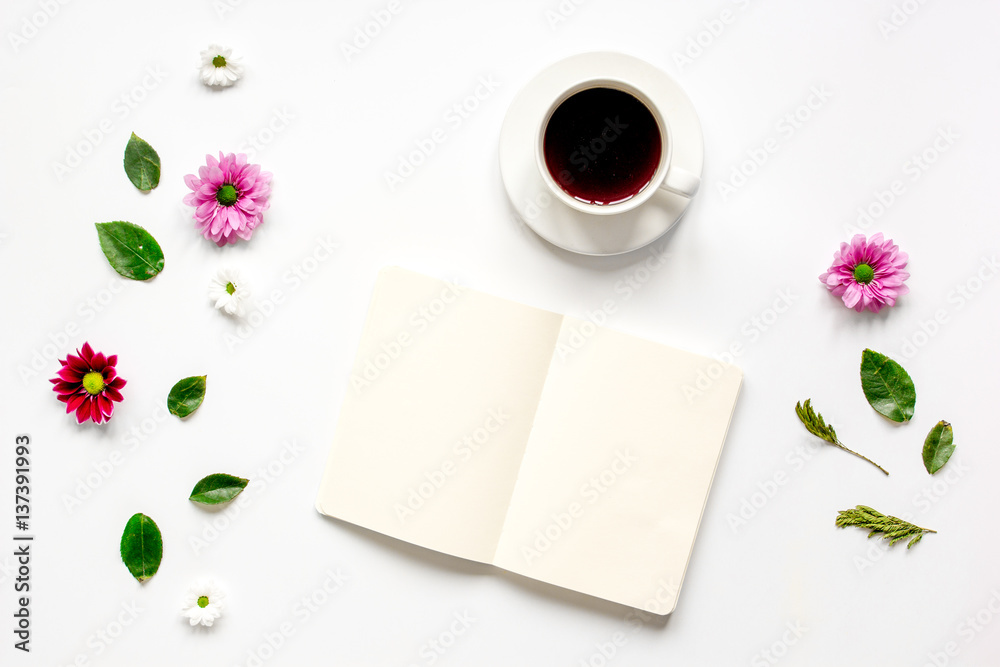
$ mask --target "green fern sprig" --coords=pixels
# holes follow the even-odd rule
[[[806,399],[804,404],[797,402],[795,409],[797,416],[809,432],[827,442],[874,465],[888,477],[889,472],[870,459],[850,449],[840,442],[832,425],[826,424],[821,414],[814,411],[811,405],[811,399]]]
[[[855,526],[871,530],[868,537],[881,533],[881,537],[889,540],[890,546],[903,539],[911,538],[907,545],[908,549],[921,540],[922,536],[926,533],[936,533],[937,531],[920,527],[899,518],[882,514],[867,506],[859,505],[852,509],[839,511],[836,521],[836,527]]]

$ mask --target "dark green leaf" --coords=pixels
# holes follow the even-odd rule
[[[133,280],[147,280],[158,274],[164,268],[164,255],[159,245],[151,235],[141,227],[132,223],[122,221],[95,224],[99,237],[101,247],[110,264],[120,275]]]
[[[160,158],[154,149],[145,141],[132,133],[125,150],[124,157],[124,166],[126,174],[135,187],[142,191],[147,192],[158,186],[160,175]]]
[[[156,574],[162,558],[163,547],[161,534],[155,522],[149,517],[141,513],[136,513],[129,519],[122,536],[120,549],[122,559],[131,573],[139,582],[143,582]]]
[[[946,464],[954,451],[955,447],[953,443],[953,430],[951,424],[942,420],[932,428],[925,440],[922,454],[925,467],[929,474],[934,474]]]
[[[898,363],[879,353],[867,349],[863,352],[860,372],[863,391],[870,405],[878,412],[894,422],[907,422],[914,414],[916,395],[914,385],[909,375]]]
[[[167,399],[169,412],[180,418],[186,417],[198,409],[203,401],[206,390],[206,384],[207,376],[193,376],[178,381],[170,391]]]
[[[247,485],[249,480],[222,473],[218,473],[203,478],[196,484],[191,493],[189,499],[195,502],[212,505],[227,503],[240,494]]]

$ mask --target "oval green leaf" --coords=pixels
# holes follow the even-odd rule
[[[101,248],[110,264],[120,275],[133,280],[147,280],[157,275],[164,268],[164,255],[157,241],[142,227],[126,221],[115,221],[104,223],[96,223]]]
[[[222,473],[207,476],[197,482],[188,499],[203,504],[214,505],[229,502],[239,495],[247,485],[249,480]]]
[[[159,156],[149,143],[132,133],[125,150],[123,163],[126,174],[134,186],[141,191],[147,192],[156,187],[159,181],[161,164]]]
[[[953,442],[953,429],[950,423],[942,420],[932,428],[925,440],[922,453],[924,465],[928,473],[933,475],[947,463],[955,449]]]
[[[203,401],[206,390],[206,384],[207,376],[193,376],[178,381],[170,391],[167,400],[169,413],[181,418],[185,418],[199,408]]]
[[[163,549],[161,533],[153,520],[149,517],[141,513],[136,513],[128,521],[121,539],[120,551],[122,559],[130,572],[139,582],[143,582],[155,575],[161,562]]]
[[[862,387],[867,400],[876,411],[892,421],[901,423],[909,421],[914,413],[916,396],[914,384],[907,372],[896,362],[884,355],[866,348],[863,353],[860,371]]]

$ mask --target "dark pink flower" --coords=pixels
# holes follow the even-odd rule
[[[860,312],[866,308],[877,313],[884,305],[893,306],[898,296],[908,293],[909,289],[903,282],[911,275],[904,270],[909,258],[890,240],[884,240],[882,233],[877,233],[869,240],[862,234],[855,235],[850,244],[844,242],[834,256],[834,264],[818,278],[837,296],[842,297],[844,304]]]
[[[206,155],[207,165],[199,168],[199,177],[189,174],[184,177],[185,183],[193,191],[184,197],[184,204],[196,207],[194,218],[199,231],[206,237],[220,246],[236,242],[237,238],[249,240],[254,230],[262,221],[263,214],[269,207],[271,173],[261,171],[260,165],[248,164],[246,154],[224,154],[220,151],[218,160],[210,155]]]
[[[58,400],[67,403],[67,414],[75,411],[78,424],[90,419],[99,424],[108,421],[112,415],[114,403],[124,400],[120,390],[127,382],[116,373],[117,354],[106,357],[102,352],[95,353],[86,341],[76,356],[68,354],[65,360],[59,360],[62,365],[55,378],[50,380],[54,385],[54,390],[58,395]]]

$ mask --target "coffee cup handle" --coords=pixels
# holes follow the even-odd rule
[[[671,166],[659,188],[690,198],[693,197],[700,187],[700,177],[677,166]]]

